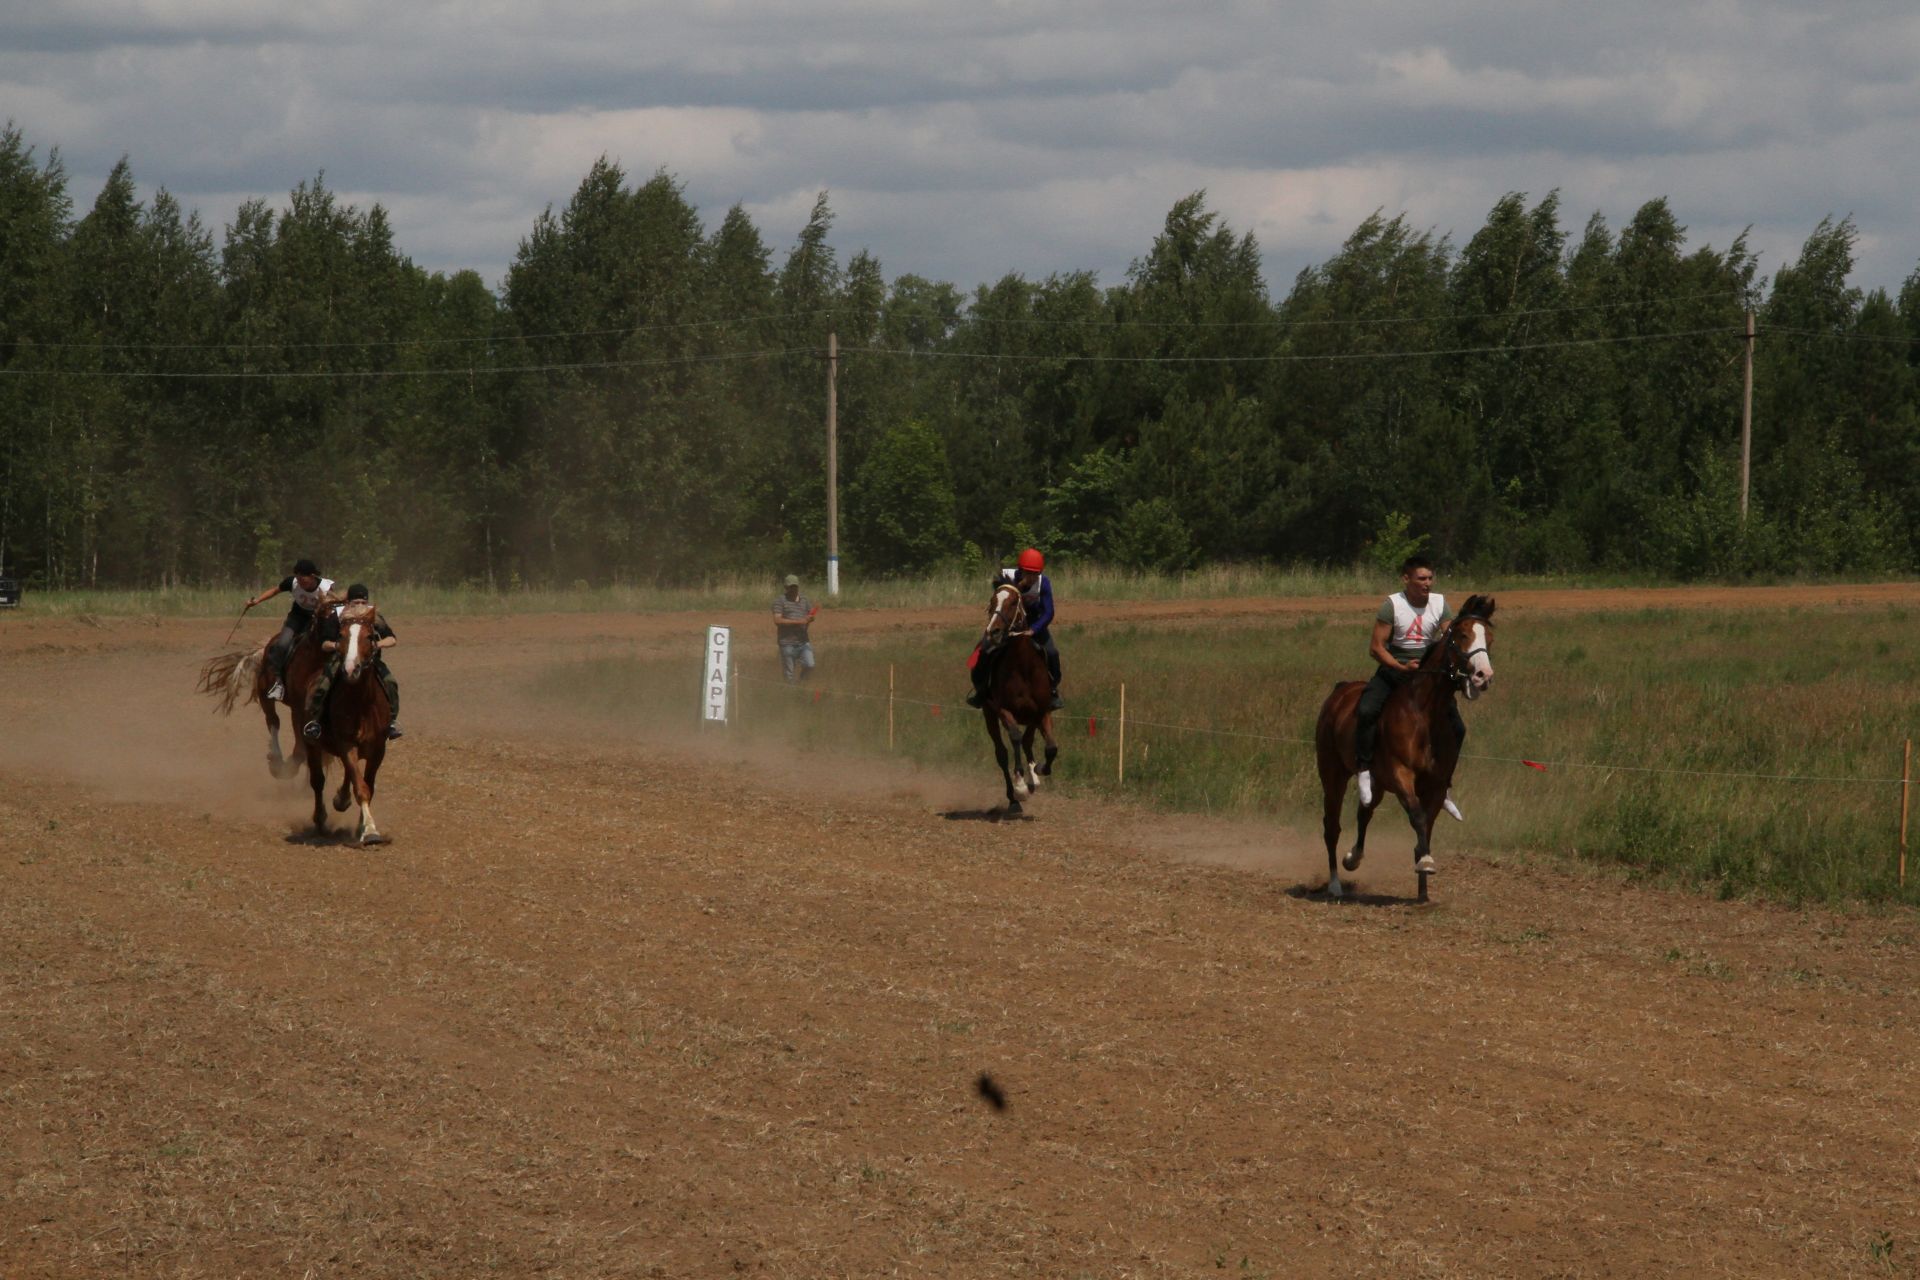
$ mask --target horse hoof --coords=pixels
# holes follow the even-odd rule
[[[1019,801],[1015,800],[1009,802],[1006,812],[1007,817],[1016,817],[1021,815],[1023,811]]]
[[[1338,899],[1344,896],[1344,889],[1342,883],[1337,877],[1332,877],[1327,886],[1326,893],[1329,898]]]
[[[1364,855],[1358,848],[1345,853],[1341,860],[1342,868],[1350,872],[1355,871],[1361,863]]]
[[[352,801],[347,797],[341,796],[336,796],[332,801],[332,806],[336,812],[345,812]]]
[[[1436,874],[1437,870],[1437,865],[1431,854],[1422,856],[1415,861],[1415,871],[1424,875]]]

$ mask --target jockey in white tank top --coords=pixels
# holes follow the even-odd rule
[[[1430,592],[1424,606],[1417,609],[1409,603],[1404,591],[1389,596],[1376,616],[1378,622],[1391,622],[1393,630],[1386,646],[1394,656],[1408,662],[1419,662],[1439,636],[1443,626],[1452,616],[1441,593]]]

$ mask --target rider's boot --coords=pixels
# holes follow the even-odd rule
[[[387,731],[387,738],[390,740],[397,740],[405,735],[396,721],[389,724]]]
[[[1445,812],[1457,821],[1464,822],[1463,814],[1455,803],[1449,788],[1443,800],[1442,806]]]
[[[1359,802],[1362,807],[1371,807],[1374,803],[1374,790],[1370,767],[1364,767],[1359,770],[1357,777]]]
[[[966,706],[977,709],[984,707],[984,697],[981,691],[975,688],[966,695],[964,699]]]
[[[1051,693],[1050,710],[1060,710],[1065,706],[1057,684]]]
[[[286,691],[283,679],[276,678],[266,695],[269,701],[286,702]]]

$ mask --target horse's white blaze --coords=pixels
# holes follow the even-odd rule
[[[1469,663],[1473,673],[1482,687],[1491,683],[1494,672],[1486,646],[1487,640],[1484,625],[1476,621],[1470,624],[1470,642],[1468,647],[1471,652]]]
[[[344,667],[346,675],[351,679],[356,673],[359,664],[360,650],[360,637],[363,626],[361,623],[352,623],[349,628]]]

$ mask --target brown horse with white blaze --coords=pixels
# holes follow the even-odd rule
[[[1052,683],[1043,653],[1030,640],[1021,590],[1012,582],[997,583],[975,660],[994,664],[987,682],[982,710],[1006,787],[1008,815],[1021,813],[1019,793],[1034,794],[1042,776],[1049,776],[1058,751],[1051,724]],[[1033,748],[1036,731],[1045,738],[1045,762],[1035,765]],[[1009,741],[1013,760],[1009,768]]]
[[[378,832],[371,806],[377,775],[384,757],[392,709],[380,680],[371,674],[377,655],[377,610],[364,600],[346,604],[339,617],[341,670],[320,713],[319,750],[308,750],[307,765],[314,798],[314,826],[317,831],[327,830],[322,798],[325,785],[325,757],[330,754],[341,761],[344,775],[332,804],[337,811],[345,811],[356,799],[359,805],[356,839],[362,844],[384,843],[386,838]]]
[[[1491,688],[1494,672],[1490,656],[1495,598],[1474,594],[1426,654],[1420,665],[1389,698],[1380,716],[1373,765],[1375,805],[1362,805],[1356,814],[1356,846],[1342,859],[1336,860],[1341,811],[1348,782],[1357,772],[1355,742],[1358,705],[1365,681],[1338,683],[1322,705],[1316,728],[1318,767],[1323,787],[1323,829],[1329,868],[1328,894],[1337,898],[1344,893],[1338,870],[1356,870],[1364,855],[1364,842],[1373,807],[1389,792],[1400,798],[1416,837],[1414,856],[1421,902],[1427,899],[1427,876],[1436,870],[1431,853],[1431,831],[1450,789],[1461,746],[1453,721],[1457,693],[1470,701]]]

